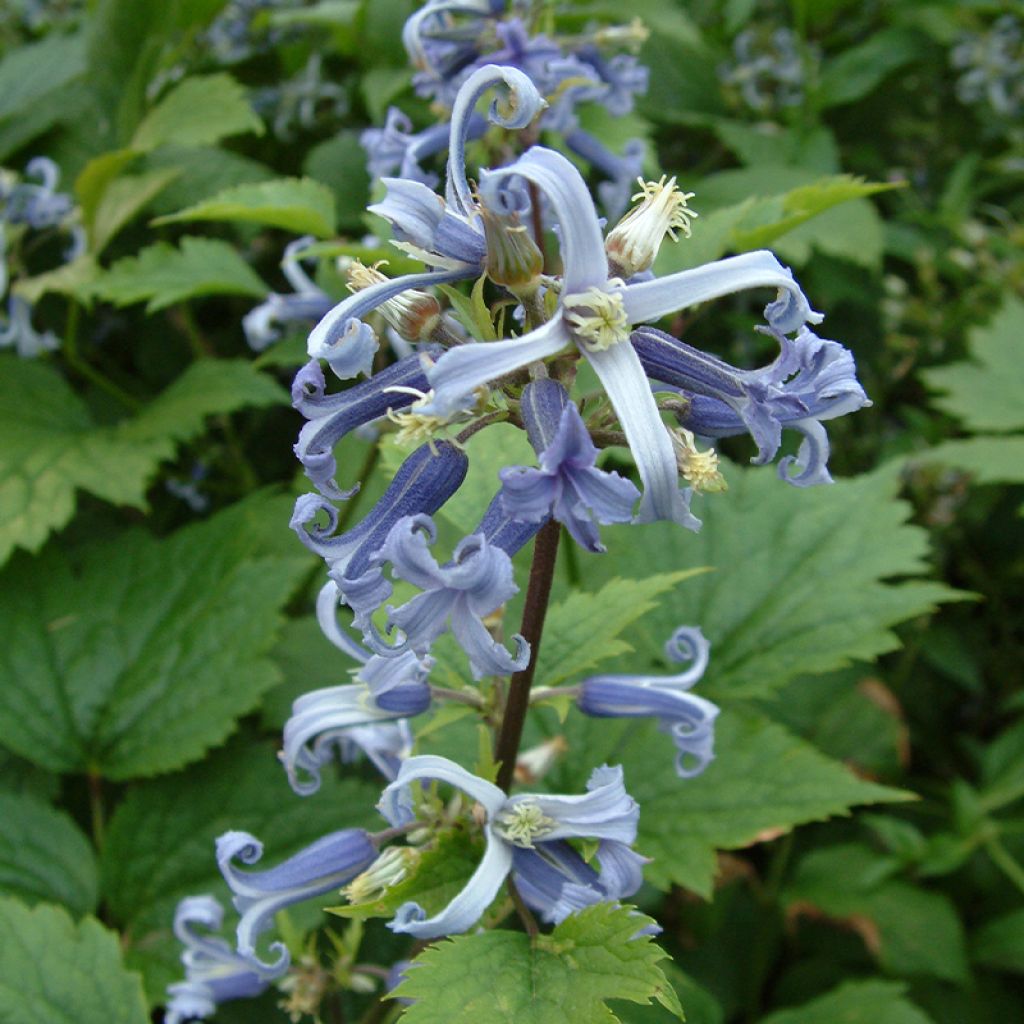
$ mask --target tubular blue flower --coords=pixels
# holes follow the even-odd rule
[[[31,158],[25,169],[25,175],[36,176],[41,180],[39,184],[23,181],[13,186],[6,194],[0,193],[0,199],[3,203],[2,219],[14,224],[24,223],[35,230],[58,225],[71,213],[74,205],[70,195],[56,192],[60,177],[59,169],[55,162],[44,155]]]
[[[829,446],[823,422],[871,405],[857,379],[853,355],[839,343],[822,339],[804,326],[792,340],[777,331],[771,331],[781,349],[778,358],[766,367],[752,371],[741,370],[654,328],[637,329],[630,338],[645,370],[652,379],[680,388],[689,408],[677,415],[681,425],[705,437],[723,437],[749,432],[759,448],[752,462],[761,465],[771,461],[778,452],[783,427],[798,430],[805,438],[797,457],[788,456],[779,463],[780,478],[799,487],[832,481],[827,469]],[[790,475],[792,466],[799,472]]]
[[[250,866],[262,859],[263,845],[257,838],[246,832],[229,831],[218,838],[216,848],[218,866],[233,894],[233,902],[241,917],[237,930],[237,951],[263,979],[272,980],[282,975],[289,967],[290,957],[286,946],[280,942],[271,943],[270,950],[277,958],[269,963],[260,960],[256,954],[255,944],[258,936],[271,926],[274,914],[286,907],[340,888],[368,867],[377,858],[377,851],[369,834],[360,829],[346,829],[326,835],[276,867],[261,871],[242,871],[235,865],[236,859]]]
[[[600,542],[597,524],[628,522],[640,493],[631,482],[616,473],[603,471],[595,467],[597,452],[577,409],[562,386],[550,378],[529,383],[523,391],[521,411],[531,443],[539,455],[540,468],[506,467],[499,472],[505,509],[512,517],[531,522],[542,522],[551,515],[565,525],[578,544],[593,552],[605,551]]]
[[[316,240],[311,236],[306,236],[287,244],[281,263],[281,269],[293,289],[292,295],[272,293],[267,299],[244,316],[242,323],[247,342],[254,351],[260,352],[282,337],[284,325],[293,322],[314,322],[320,319],[334,304],[332,299],[309,278],[301,264],[302,253]]]
[[[449,629],[468,656],[475,679],[490,674],[507,674],[524,668],[529,658],[529,645],[520,635],[513,636],[517,652],[513,655],[492,638],[482,620],[517,592],[510,559],[504,550],[489,543],[482,533],[472,534],[457,544],[451,561],[441,567],[428,550],[436,539],[436,528],[428,515],[409,516],[396,523],[379,549],[370,557],[370,564],[379,568],[389,562],[396,577],[409,581],[423,591],[400,607],[387,606],[387,631],[399,629],[399,643],[390,647],[358,606],[356,623],[364,629],[367,642],[379,653],[390,656],[410,650],[425,656],[435,639]]]
[[[593,772],[583,796],[524,794],[509,797],[494,785],[467,772],[458,765],[440,756],[419,756],[405,761],[397,778],[384,790],[378,809],[395,828],[413,823],[412,783],[429,778],[454,785],[482,806],[485,817],[483,827],[486,843],[484,856],[470,880],[443,910],[429,919],[420,905],[412,901],[401,906],[389,926],[393,931],[427,939],[465,931],[473,925],[494,899],[507,875],[514,869],[516,849],[539,851],[539,855],[557,862],[562,848],[552,844],[570,838],[591,838],[627,847],[635,840],[639,807],[625,791],[621,767],[600,767]],[[529,864],[525,874],[541,883],[536,865]]]
[[[585,714],[596,717],[658,717],[660,728],[671,736],[677,749],[676,772],[682,778],[694,777],[702,772],[713,758],[714,723],[720,709],[711,702],[687,692],[702,676],[708,663],[710,645],[698,627],[679,627],[665,645],[666,656],[673,662],[693,661],[685,672],[663,677],[643,675],[603,675],[586,678],[577,689],[577,705]]]
[[[22,298],[11,294],[8,298],[8,316],[5,322],[0,318],[0,348],[13,347],[21,358],[34,358],[47,351],[59,349],[60,342],[56,335],[49,331],[41,333],[34,328],[31,322],[31,306]]]
[[[235,999],[256,997],[266,989],[268,981],[257,972],[249,960],[241,956],[221,937],[199,934],[195,929],[196,925],[216,933],[223,924],[223,906],[211,896],[193,896],[181,900],[176,908],[173,927],[175,935],[185,946],[181,959],[185,969],[186,980],[169,985],[167,990],[169,998],[164,1017],[166,1024],[179,1024],[190,1019],[204,1019],[212,1015],[219,1004]]]
[[[335,306],[317,325],[309,335],[308,350],[311,357],[325,359],[339,377],[345,378],[368,372],[377,344],[375,333],[361,319],[385,302],[409,290],[463,279],[479,272],[480,262],[448,261],[448,268],[382,281],[356,293]],[[460,90],[453,109],[450,132],[444,209],[437,222],[439,228],[446,223],[445,214],[449,212],[483,240],[482,228],[472,222],[475,205],[466,176],[465,146],[475,104],[488,90],[501,83],[508,89],[508,98],[492,103],[489,114],[490,121],[507,128],[521,128],[530,123],[543,106],[543,101],[528,78],[516,69],[488,65],[471,75]],[[397,228],[409,235],[420,232],[424,226],[423,193],[407,189],[402,199],[394,200],[386,209],[400,214],[408,205],[407,195],[415,196],[413,224],[407,229],[400,220]]]
[[[384,494],[358,525],[340,535],[332,536],[338,524],[338,512],[334,505],[318,494],[306,494],[297,499],[290,524],[305,546],[325,559],[333,579],[344,593],[346,580],[364,573],[370,565],[370,560],[395,524],[404,517],[421,513],[429,515],[437,511],[460,486],[466,475],[469,460],[463,451],[450,442],[440,441],[418,447],[404,462]],[[311,530],[305,529],[321,511],[327,515],[326,526],[314,525]]]
[[[337,467],[332,448],[349,432],[384,416],[390,411],[406,408],[416,402],[416,392],[424,392],[428,386],[419,353],[434,357],[442,351],[438,346],[428,346],[387,367],[369,379],[333,395],[327,395],[325,379],[317,360],[311,360],[297,374],[292,385],[292,405],[309,420],[301,430],[294,450],[308,477],[325,497],[346,501],[355,491],[345,492],[339,489],[334,479]]]
[[[508,180],[525,178],[546,195],[560,224],[564,273],[559,306],[552,320],[520,338],[503,341],[465,344],[447,351],[426,373],[435,395],[422,411],[442,415],[460,406],[478,388],[499,377],[556,354],[573,343],[594,368],[608,394],[630,446],[644,489],[637,522],[668,518],[695,530],[700,524],[689,512],[689,494],[679,490],[677,465],[671,437],[661,417],[639,358],[628,340],[632,326],[711,299],[754,287],[776,287],[780,296],[764,310],[771,326],[783,334],[796,330],[806,321],[820,322],[822,315],[812,312],[791,273],[766,251],[748,253],[654,280],[628,284],[609,278],[604,241],[592,200],[579,173],[564,156],[542,147],[534,147],[511,166],[484,174],[480,191],[484,202],[499,210],[509,203]]]

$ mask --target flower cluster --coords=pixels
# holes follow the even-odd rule
[[[355,903],[378,900],[399,883],[415,896],[416,869],[425,855],[460,834],[481,851],[478,865],[447,904],[408,899],[396,908],[389,928],[423,939],[469,930],[493,907],[500,917],[506,878],[522,912],[553,924],[590,903],[627,899],[640,886],[645,858],[633,849],[640,811],[618,766],[595,766],[583,794],[511,793],[519,736],[505,749],[508,722],[552,701],[591,718],[653,719],[676,746],[675,772],[683,780],[701,773],[713,759],[716,705],[690,691],[708,668],[710,645],[697,626],[680,626],[665,645],[666,660],[686,666],[676,674],[598,674],[569,685],[532,687],[538,633],[526,614],[522,635],[506,636],[501,611],[518,590],[512,559],[539,533],[534,559],[561,526],[585,553],[602,553],[601,526],[667,520],[696,531],[693,495],[726,486],[708,439],[749,433],[760,465],[776,459],[785,427],[802,435],[800,451],[779,461],[781,478],[799,487],[828,481],[825,421],[867,405],[848,350],[813,333],[820,320],[788,269],[768,251],[749,252],[660,278],[651,271],[664,237],[689,236],[696,214],[674,178],[640,182],[633,209],[606,232],[583,176],[562,152],[535,144],[468,179],[466,142],[489,123],[530,140],[567,95],[598,78],[610,104],[614,77],[636,67],[612,60],[603,73],[590,37],[568,53],[494,4],[436,1],[411,18],[404,37],[419,69],[416,87],[450,109],[450,120],[435,132],[448,156],[443,194],[414,172],[384,179],[385,197],[370,209],[390,224],[395,245],[426,269],[391,279],[377,267],[350,266],[351,295],[333,306],[299,266],[306,239],[291,247],[284,266],[296,294],[275,297],[246,318],[246,333],[257,348],[286,322],[322,313],[308,340],[310,360],[293,380],[292,403],[305,420],[294,450],[313,488],[296,501],[290,527],[325,566],[316,613],[324,635],[356,665],[351,681],[300,696],[284,729],[281,761],[296,793],[314,794],[328,766],[365,756],[386,782],[378,807],[388,827],[377,833],[351,828],[327,835],[270,870],[245,870],[262,859],[263,845],[248,833],[229,832],[217,842],[218,864],[240,915],[234,951],[215,942],[203,956],[188,954],[182,993],[217,1001],[213,970],[223,972],[225,996],[281,978],[290,963],[284,944],[257,949],[277,910],[340,889]],[[778,346],[777,358],[757,370],[735,367],[655,326],[676,311],[750,289],[769,289],[763,331]],[[494,495],[474,527],[443,555],[440,519],[467,477],[469,438],[499,422],[520,428],[536,455],[536,465],[493,466]],[[416,718],[449,701],[465,705],[494,727],[498,783],[441,756],[416,754]],[[360,484],[342,486],[336,449],[345,436],[370,426],[414,446],[376,501],[355,519]],[[434,678],[444,636],[465,658],[461,689],[441,687]],[[537,785],[566,746],[552,743],[524,759],[523,776]],[[638,479],[608,467],[606,448],[629,451]],[[474,281],[473,296],[446,309],[456,283]],[[601,388],[586,395],[578,382],[585,367]],[[478,100],[498,89],[486,119],[475,113]],[[329,391],[324,362],[346,386]],[[388,331],[390,350],[380,348],[379,329]]]
[[[816,47],[802,43],[791,29],[781,27],[767,33],[751,28],[740,33],[733,41],[733,60],[719,67],[719,78],[725,86],[736,93],[742,104],[759,115],[773,113],[782,108],[797,106],[802,102],[806,86],[821,59]]]
[[[0,312],[0,348],[13,347],[21,357],[34,357],[59,347],[60,340],[50,331],[40,332],[32,324],[32,310],[30,302],[11,288],[11,269],[25,270],[22,252],[26,235],[58,231],[70,233],[72,242],[64,247],[64,260],[73,260],[84,251],[85,238],[72,197],[57,190],[60,174],[57,164],[45,157],[36,157],[29,161],[22,177],[0,167],[0,300],[7,294],[6,317]]]
[[[1024,104],[1024,33],[1020,19],[1011,14],[1005,14],[997,19],[987,31],[967,34],[958,40],[949,55],[952,66],[963,71],[956,85],[957,96],[964,104],[973,105],[986,102],[996,114],[1009,118],[1018,115]]]

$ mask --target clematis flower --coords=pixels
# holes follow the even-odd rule
[[[356,624],[362,628],[368,644],[377,652],[389,656],[410,651],[425,655],[436,638],[449,629],[469,658],[474,677],[515,672],[527,665],[530,645],[520,636],[513,637],[517,649],[514,655],[492,638],[482,620],[518,592],[509,555],[479,532],[466,537],[456,546],[451,562],[440,566],[428,549],[436,541],[436,528],[428,515],[409,516],[396,523],[381,546],[369,559],[369,566],[377,568],[358,583],[374,596],[368,601],[351,587],[342,587],[343,596],[356,612]],[[399,629],[400,636],[397,645],[387,645],[368,616],[382,603],[378,596],[391,590],[379,567],[390,562],[395,576],[410,582],[423,591],[400,607],[387,606],[387,630]]]
[[[287,244],[280,268],[293,289],[293,294],[271,293],[267,299],[244,316],[242,323],[247,342],[254,351],[260,352],[282,337],[284,325],[294,322],[314,322],[323,316],[333,305],[332,299],[310,279],[301,264],[302,254],[315,240],[312,236],[306,236]]]
[[[805,436],[797,457],[788,456],[779,463],[780,478],[799,487],[832,481],[827,469],[829,450],[827,434],[821,422],[871,405],[857,379],[853,355],[837,342],[822,339],[803,326],[792,340],[776,330],[770,331],[780,346],[780,356],[767,367],[752,371],[741,370],[656,329],[644,327],[633,332],[632,342],[644,369],[651,378],[679,388],[689,407],[678,413],[679,424],[704,437],[726,437],[749,432],[759,448],[752,462],[761,465],[771,461],[778,452],[783,427],[797,430]]]
[[[429,918],[415,901],[401,905],[389,927],[394,931],[425,939],[466,931],[477,921],[496,896],[505,878],[516,868],[516,850],[535,851],[544,863],[564,861],[564,847],[558,841],[574,838],[600,839],[604,854],[620,870],[617,858],[635,840],[639,807],[625,791],[621,766],[597,768],[592,774],[585,795],[520,794],[510,797],[496,786],[473,775],[445,757],[419,756],[405,761],[396,780],[384,790],[378,809],[395,828],[415,821],[412,799],[415,781],[436,780],[455,786],[483,807],[486,846],[483,858],[469,881],[442,911]],[[533,879],[535,892],[548,884],[532,859],[520,860],[523,879]]]
[[[237,929],[237,952],[262,979],[269,980],[280,977],[287,969],[291,960],[286,946],[280,942],[271,943],[270,950],[277,958],[269,963],[257,958],[255,946],[258,936],[271,926],[274,914],[288,906],[337,889],[349,882],[377,858],[377,850],[369,834],[360,829],[346,829],[326,835],[275,867],[261,871],[240,871],[235,860],[251,866],[263,857],[263,845],[257,838],[247,832],[229,831],[218,838],[216,848],[218,866],[233,895],[233,902],[241,917]]]
[[[259,996],[266,988],[269,982],[257,972],[250,961],[239,954],[223,939],[217,936],[201,934],[194,929],[198,926],[213,932],[219,931],[223,922],[223,906],[211,896],[193,896],[180,900],[175,912],[173,929],[175,935],[185,946],[181,959],[185,969],[185,980],[169,985],[167,990],[169,998],[164,1017],[166,1024],[181,1024],[187,1020],[207,1018],[215,1012],[218,1005],[231,1000]]]
[[[21,358],[34,358],[47,351],[59,349],[60,341],[52,331],[38,332],[31,323],[31,306],[21,296],[11,295],[8,298],[8,315],[6,321],[0,318],[0,349],[7,347],[15,348]]]
[[[700,526],[689,510],[689,495],[679,490],[677,462],[670,434],[662,421],[643,367],[628,339],[633,326],[704,301],[754,287],[777,287],[779,295],[764,311],[772,327],[783,334],[797,330],[806,321],[819,322],[823,317],[812,311],[791,274],[767,251],[748,253],[657,279],[627,284],[609,276],[607,256],[598,217],[582,177],[564,156],[542,147],[534,147],[509,167],[485,173],[481,186],[482,201],[501,211],[522,200],[508,185],[526,179],[546,195],[560,226],[564,273],[558,308],[550,321],[521,337],[503,341],[465,344],[448,350],[426,373],[435,395],[423,411],[441,415],[460,406],[476,389],[497,378],[554,355],[573,345],[590,362],[605,388],[624,431],[644,487],[637,522],[668,518],[694,530]]]
[[[540,379],[527,385],[522,394],[521,411],[530,441],[539,456],[540,468],[506,467],[499,472],[504,506],[511,516],[525,521],[541,522],[551,515],[565,525],[578,544],[593,552],[603,551],[596,523],[628,522],[632,517],[632,508],[641,494],[632,483],[618,474],[595,468],[597,452],[577,409],[562,386],[552,379]]]
[[[25,169],[25,175],[40,178],[39,184],[23,180],[9,189],[0,188],[0,200],[3,204],[2,219],[14,224],[23,223],[37,230],[58,225],[72,212],[74,204],[70,194],[56,192],[60,177],[60,171],[56,163],[48,157],[38,156],[31,159]]]
[[[663,677],[644,675],[600,675],[587,678],[576,688],[577,706],[585,714],[596,717],[658,717],[660,728],[671,736],[678,751],[675,765],[677,774],[684,779],[701,773],[713,758],[714,723],[720,709],[708,700],[686,692],[702,677],[708,662],[710,645],[698,627],[680,627],[666,643],[665,652],[670,661],[680,662],[693,661],[688,669],[678,674]]]

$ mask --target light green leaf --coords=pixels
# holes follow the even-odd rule
[[[272,180],[275,176],[271,169],[256,161],[231,151],[213,147],[198,147],[189,149],[173,146],[165,146],[146,155],[142,163],[146,169],[175,168],[182,172],[151,204],[155,214],[173,213],[201,199],[238,185]]]
[[[0,890],[30,903],[46,900],[62,903],[76,915],[95,910],[97,898],[97,869],[92,849],[86,838],[70,816],[51,807],[40,799],[28,794],[0,793],[0,819],[4,824],[0,834]]]
[[[138,153],[128,147],[103,153],[89,161],[76,178],[74,189],[82,210],[83,219],[87,230],[91,231],[96,212],[106,191],[119,175],[138,159]]]
[[[124,970],[118,936],[90,917],[77,925],[63,909],[45,904],[30,910],[15,899],[0,899],[0,1019],[6,1024],[128,1024],[145,1024],[149,1021],[139,976]]]
[[[193,768],[133,786],[110,819],[101,865],[102,893],[110,914],[128,936],[128,962],[145,970],[147,994],[154,1003],[161,1001],[167,983],[181,976],[180,945],[170,931],[175,907],[180,898],[201,893],[212,893],[229,909],[231,898],[215,863],[215,838],[231,828],[251,832],[266,844],[262,866],[274,865],[329,832],[346,827],[378,827],[381,820],[374,807],[382,787],[348,768],[341,779],[327,771],[317,795],[300,800],[290,789],[272,744],[253,741],[244,735]]]
[[[685,1015],[686,1024],[724,1024],[725,1014],[718,1000],[681,970],[674,962],[663,964],[664,974],[675,991]],[[645,1006],[629,1005],[613,1002],[612,1008],[624,1024],[670,1024],[679,1019],[675,1013],[658,1004]]]
[[[971,474],[977,484],[1012,483],[1024,482],[1024,436],[977,436],[971,438],[946,442],[912,456],[914,462],[936,462],[954,466]]]
[[[663,889],[675,882],[709,899],[715,872],[715,849],[738,849],[803,823],[846,813],[856,804],[907,799],[907,794],[857,778],[839,762],[833,761],[779,726],[757,716],[741,714],[725,708],[716,725],[716,758],[701,776],[681,781],[673,770],[675,751],[672,741],[648,724],[636,729],[619,751],[628,790],[641,806],[637,849],[655,859],[644,871],[647,879]]]
[[[183,172],[178,168],[165,168],[134,175],[117,177],[111,181],[104,191],[93,216],[90,243],[91,252],[98,255],[121,229],[151,201]]]
[[[924,530],[907,524],[910,507],[894,498],[900,481],[892,468],[826,486],[799,490],[780,481],[774,471],[725,466],[730,491],[708,497],[694,508],[705,524],[696,536],[671,524],[603,528],[608,554],[586,563],[585,585],[591,590],[598,581],[618,576],[644,577],[672,568],[710,566],[714,571],[694,578],[632,628],[629,642],[650,658],[658,659],[661,646],[680,624],[699,624],[712,643],[710,664],[700,692],[731,698],[768,695],[797,675],[824,672],[895,649],[900,644],[890,627],[960,595],[941,584],[916,580],[888,584],[886,578],[915,576],[925,570],[928,539]]]
[[[261,183],[239,185],[176,213],[159,218],[153,223],[162,224],[189,221],[233,221],[282,228],[297,235],[310,234],[326,239],[333,234],[336,221],[334,194],[326,186],[309,178],[283,178]]]
[[[244,361],[212,360],[195,363],[135,419],[110,426],[96,426],[83,402],[52,367],[41,363],[8,358],[0,375],[0,557],[2,564],[16,546],[37,551],[51,531],[61,528],[74,514],[76,489],[81,488],[111,503],[145,508],[145,489],[161,461],[174,455],[176,441],[186,440],[201,430],[205,416],[230,412],[246,406],[280,403],[284,391]]]
[[[1024,907],[989,921],[972,936],[972,958],[975,962],[991,968],[1019,973],[1024,973]]]
[[[877,981],[850,981],[825,995],[794,1009],[777,1012],[762,1019],[761,1024],[931,1024],[931,1019],[905,997],[905,986],[895,982]]]
[[[867,847],[849,844],[817,850],[804,857],[782,897],[793,913],[803,907],[843,920],[855,919],[859,933],[885,969],[898,974],[925,974],[951,982],[965,982],[968,974],[963,931],[956,910],[947,896],[899,880],[880,877],[880,856]]]
[[[25,298],[33,306],[45,294],[52,293],[68,295],[87,303],[93,282],[100,273],[100,268],[94,257],[88,254],[83,254],[71,262],[33,277],[19,279],[12,286],[12,292]]]
[[[443,940],[419,954],[395,995],[416,1000],[402,1015],[406,1024],[474,1024],[485,1019],[490,1024],[609,1024],[619,1020],[604,1003],[616,998],[644,1005],[656,998],[683,1019],[675,993],[658,964],[667,955],[646,935],[636,935],[651,920],[614,904],[597,904],[569,917],[550,934],[532,941],[524,933],[495,931]]]
[[[1005,432],[1024,428],[1024,403],[1020,400],[1024,391],[1024,301],[1009,294],[989,324],[969,332],[969,360],[923,371],[922,375],[929,388],[945,393],[934,401],[943,411],[960,419],[968,430]]]
[[[702,570],[692,569],[654,575],[644,579],[613,579],[595,593],[576,592],[551,607],[546,618],[543,644],[539,658],[538,681],[544,686],[555,686],[568,679],[575,679],[587,670],[610,658],[633,651],[632,645],[621,637],[635,622],[660,604],[657,598],[675,591],[680,583]]]
[[[136,129],[131,145],[137,151],[148,151],[165,144],[180,146],[202,146],[214,143],[225,137],[252,132],[262,136],[264,129],[263,123],[248,104],[244,88],[225,72],[209,75],[189,77],[178,84],[148,113]]]
[[[187,236],[181,240],[180,250],[165,242],[149,246],[134,257],[128,257],[118,261],[93,284],[93,292],[100,298],[120,306],[148,300],[146,312],[151,313],[187,299],[216,294],[237,294],[260,298],[267,295],[267,287],[231,244],[217,239]]]
[[[425,849],[413,855],[415,859],[408,864],[406,877],[374,898],[360,902],[328,907],[330,912],[342,917],[359,919],[380,918],[392,918],[399,907],[409,900],[414,900],[421,905],[429,916],[440,912],[464,887],[479,864],[483,854],[483,843],[480,834],[472,836],[465,831],[450,830],[435,835]]]
[[[358,0],[321,0],[313,5],[298,9],[275,10],[270,12],[269,18],[270,24],[277,26],[290,26],[294,25],[327,27],[346,26],[352,23],[358,12],[360,4]]]
[[[230,734],[238,717],[254,707],[260,695],[279,679],[266,654],[275,641],[282,606],[309,565],[285,534],[290,498],[259,495],[160,541],[138,530],[86,549],[76,566],[51,546],[39,559],[16,558],[5,572],[0,604],[0,727],[6,746],[39,765],[59,772],[90,771],[119,780],[169,771],[188,763]]]
[[[865,42],[847,49],[825,62],[816,101],[824,108],[852,102],[868,94],[890,74],[918,57],[928,44],[916,33],[903,29],[892,28],[872,33]]]

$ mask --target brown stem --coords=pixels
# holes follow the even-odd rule
[[[541,528],[534,541],[533,559],[520,632],[530,645],[530,658],[526,667],[512,675],[500,732],[495,747],[495,759],[501,763],[496,782],[506,792],[510,790],[529,701],[529,696],[535,672],[554,573],[560,535],[560,524],[552,518]]]

